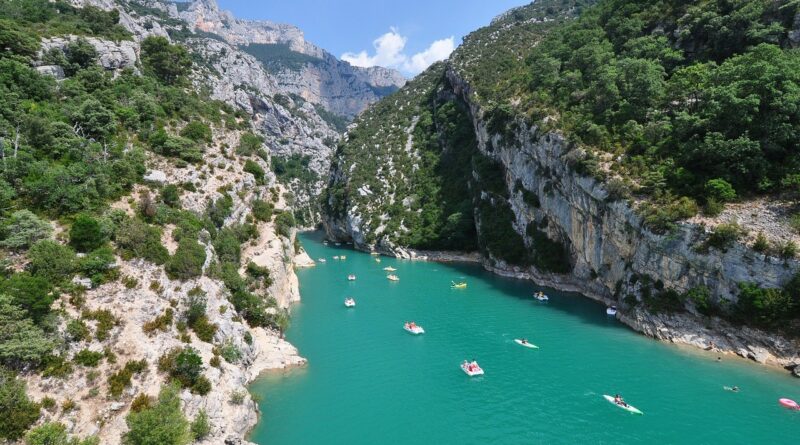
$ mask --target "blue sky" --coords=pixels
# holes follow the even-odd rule
[[[379,65],[397,68],[409,77],[416,74],[429,64],[446,56],[471,31],[487,24],[495,16],[513,7],[528,4],[531,0],[406,0],[402,1],[350,0],[325,1],[321,0],[217,0],[221,8],[233,11],[237,17],[252,19],[263,19],[296,25],[304,31],[307,39],[337,56],[361,66]]]

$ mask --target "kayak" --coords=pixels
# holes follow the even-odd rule
[[[451,288],[458,289],[462,289],[467,288],[467,283],[465,282],[462,282],[458,283],[451,283]]]
[[[603,395],[603,396],[606,400],[614,405],[631,413],[636,414],[643,414],[641,411],[629,404],[624,404],[626,405],[619,404],[614,401],[614,397],[609,395]]]
[[[465,362],[460,365],[461,369],[470,377],[475,376],[484,375],[483,369],[478,366],[476,362],[474,362],[472,367],[468,366],[471,364]]]
[[[616,306],[611,306],[606,309],[606,314],[610,316],[614,316],[617,314],[617,310]]]
[[[800,410],[800,404],[799,404],[793,400],[786,398],[783,398],[779,399],[779,404],[787,408],[795,410]]]
[[[323,263],[327,262],[326,261],[324,258],[320,258],[319,257],[318,262]]]
[[[537,348],[539,347],[529,342],[523,342],[522,339],[515,339],[514,341],[518,344],[524,347],[535,349],[539,349]]]
[[[391,274],[387,276],[387,279],[391,281],[399,281],[399,277],[397,275]]]
[[[356,303],[354,299],[352,298],[347,298],[346,300],[345,298],[344,304],[346,307],[351,308],[355,307]]]
[[[397,270],[397,269],[390,266],[386,266],[388,267],[383,268],[384,271],[393,272]]]
[[[723,389],[727,391],[735,392],[739,392],[739,390],[737,387],[736,389],[733,387],[727,386],[723,386]]]
[[[356,276],[351,274],[352,275],[348,275],[348,281],[354,281],[356,280]]]
[[[543,293],[541,292],[537,292],[539,293],[534,294],[534,298],[541,302],[547,302],[549,301],[549,297]]]

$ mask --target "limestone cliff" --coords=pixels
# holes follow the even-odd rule
[[[798,341],[757,329],[741,327],[700,313],[693,301],[679,298],[696,289],[708,289],[715,306],[735,307],[742,283],[754,283],[764,288],[782,288],[800,269],[797,259],[756,252],[752,247],[754,233],[722,248],[709,247],[708,239],[722,220],[693,219],[680,222],[669,233],[656,233],[647,227],[638,209],[641,198],[624,199],[614,194],[608,184],[580,171],[580,160],[586,156],[582,148],[544,119],[535,124],[525,115],[499,116],[492,99],[473,85],[478,80],[485,82],[492,62],[480,61],[509,53],[522,58],[508,42],[523,37],[535,42],[550,29],[551,23],[570,15],[569,9],[561,15],[536,10],[534,5],[512,11],[496,19],[490,27],[472,34],[446,64],[434,67],[362,115],[334,158],[326,201],[325,227],[330,239],[353,242],[359,248],[405,257],[417,256],[413,248],[452,248],[452,239],[481,252],[485,267],[500,274],[533,280],[540,284],[577,292],[621,308],[620,320],[639,331],[659,339],[733,353],[772,365],[789,366],[800,362]],[[722,216],[735,219],[746,228],[750,219],[728,211]],[[781,227],[769,236],[795,237]],[[458,144],[452,144],[453,134],[461,134]],[[464,185],[454,190],[454,180]]]

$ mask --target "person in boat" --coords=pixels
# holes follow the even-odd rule
[[[618,394],[616,394],[614,398],[614,403],[615,403],[621,406],[627,406],[627,404],[622,397]]]
[[[733,386],[731,389],[732,392],[739,392],[739,387],[737,386]]]

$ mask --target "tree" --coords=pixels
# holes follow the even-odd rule
[[[141,46],[141,59],[146,72],[154,76],[164,83],[170,85],[180,83],[184,76],[190,72],[192,63],[188,53],[184,47],[177,45],[172,45],[165,37],[157,36],[150,36],[143,40]]]
[[[21,250],[29,247],[37,241],[41,239],[49,237],[52,232],[52,228],[49,223],[41,219],[27,209],[23,209],[14,212],[5,222],[5,239],[0,244],[3,247],[13,250]]]
[[[50,311],[50,306],[54,299],[52,292],[52,285],[46,278],[38,276],[33,276],[27,272],[20,272],[12,275],[7,279],[0,281],[0,292],[5,294],[11,296],[13,303],[26,311],[31,318],[38,322],[42,320]]]
[[[184,238],[180,240],[177,250],[174,255],[168,261],[165,268],[168,275],[173,279],[187,280],[202,275],[202,269],[206,259],[206,253],[204,247],[194,240],[189,238]]]
[[[723,179],[710,179],[706,184],[705,189],[707,198],[711,198],[716,200],[719,202],[730,202],[737,198],[736,192],[730,183],[729,183]]]
[[[70,239],[70,243],[74,248],[80,252],[87,252],[98,248],[108,241],[108,236],[104,233],[100,223],[89,215],[81,214],[76,217],[71,228],[69,233]]]
[[[190,121],[180,133],[181,136],[189,139],[195,142],[211,142],[212,138],[212,133],[209,126],[201,121],[197,120]]]
[[[53,350],[55,343],[37,326],[26,315],[25,311],[13,304],[11,297],[0,294],[0,364],[13,368],[21,368],[31,365],[38,365],[46,355]]]
[[[121,223],[114,240],[121,251],[123,257],[129,258],[134,257],[142,258],[156,264],[164,264],[169,258],[169,253],[165,247],[161,244],[161,230],[157,227],[152,226],[139,219],[133,218],[127,218]]]
[[[180,388],[176,385],[170,385],[162,388],[157,401],[152,407],[148,407],[136,412],[132,412],[125,418],[129,429],[122,440],[125,445],[185,445],[191,442],[192,435],[189,429],[189,423],[181,411]]]
[[[67,61],[69,65],[64,67],[66,74],[71,76],[78,71],[89,67],[95,64],[98,57],[98,52],[85,38],[79,38],[78,39],[66,45],[64,51]]]
[[[94,98],[89,98],[84,101],[79,108],[77,113],[73,116],[73,120],[86,137],[90,137],[99,140],[104,140],[114,132],[116,125],[114,113],[102,104],[101,102]]]
[[[17,55],[25,57],[34,57],[39,47],[39,42],[34,36],[22,29],[16,23],[4,19],[0,21],[0,59],[9,55]]]
[[[40,416],[40,409],[39,405],[33,402],[28,398],[24,381],[17,379],[13,373],[0,367],[0,438],[14,440],[21,438],[25,432]]]
[[[177,185],[173,184],[168,184],[163,187],[160,194],[162,202],[167,205],[171,207],[180,207],[180,191]]]
[[[29,266],[30,270],[34,275],[46,278],[50,283],[57,284],[69,279],[74,272],[76,256],[72,249],[53,240],[42,240],[33,245],[29,251],[28,256],[31,262]]]

